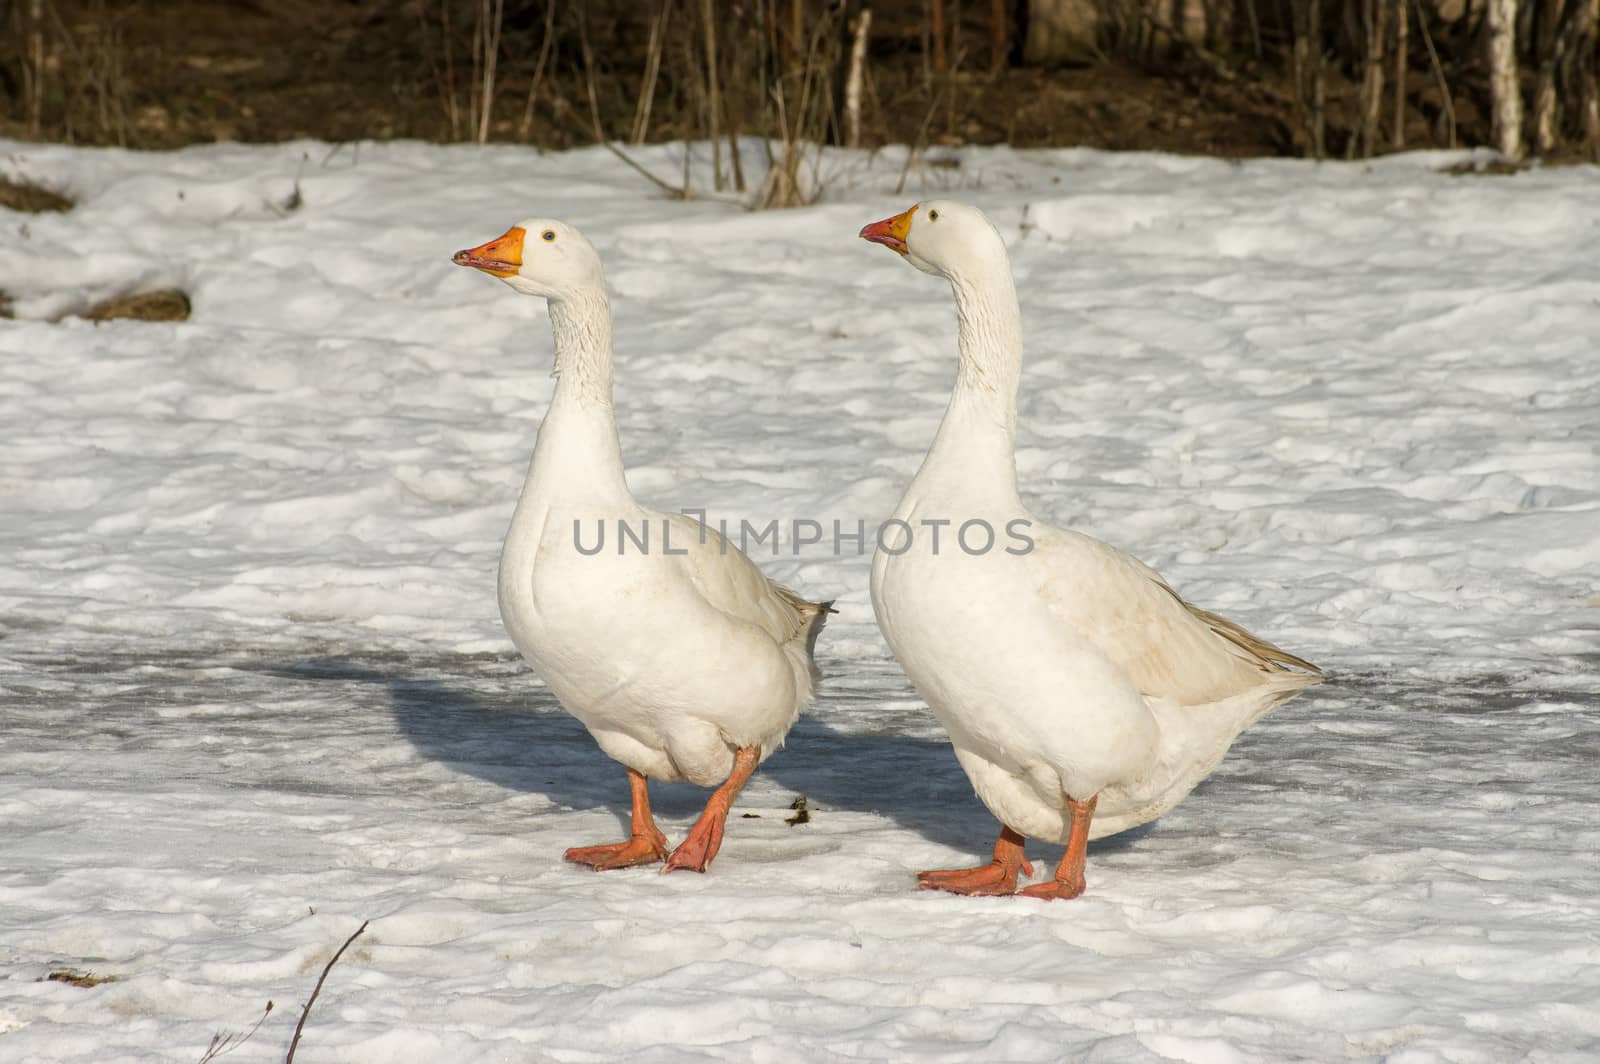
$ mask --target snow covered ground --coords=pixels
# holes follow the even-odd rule
[[[301,1061],[1571,1061],[1600,1057],[1600,172],[1585,168],[1454,178],[1421,154],[1363,166],[965,149],[903,171],[904,153],[834,156],[821,206],[756,214],[717,200],[669,201],[607,153],[410,145],[215,147],[158,155],[0,143],[0,173],[63,187],[80,201],[67,215],[0,214],[0,285],[19,320],[0,324],[0,1053],[4,1061],[196,1061],[211,1038],[276,1009],[230,1061],[279,1060],[316,974],[363,919],[373,923],[332,971],[298,1052]],[[495,615],[496,554],[551,386],[544,307],[448,261],[530,213],[562,216],[588,231],[607,259],[618,320],[618,411],[633,489],[651,504],[749,520],[881,521],[921,457],[953,375],[954,327],[947,289],[855,238],[857,228],[935,192],[982,204],[1011,239],[1029,339],[1018,465],[1034,511],[1131,549],[1187,594],[1328,668],[1329,679],[1248,731],[1213,779],[1159,823],[1092,845],[1085,898],[1054,904],[916,893],[911,872],[987,853],[995,828],[872,627],[865,556],[785,543],[767,571],[840,607],[820,645],[825,695],[748,788],[711,874],[589,873],[558,860],[565,846],[618,838],[626,781],[516,659]],[[126,289],[170,285],[192,293],[191,322],[90,324],[63,314]],[[680,838],[706,792],[657,787],[663,826]],[[679,171],[682,145],[639,152],[660,173]],[[44,978],[60,970],[106,978],[90,988]],[[785,824],[803,794],[811,822]]]

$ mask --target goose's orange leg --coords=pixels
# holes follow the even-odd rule
[[[699,872],[706,871],[719,849],[723,838],[725,821],[733,802],[760,762],[760,748],[753,746],[736,749],[733,769],[725,783],[712,794],[703,813],[682,844],[673,851],[663,869],[663,874],[684,867]]]
[[[629,767],[627,771],[632,795],[631,822],[631,838],[626,842],[568,849],[564,856],[565,860],[588,866],[598,871],[629,867],[661,861],[667,856],[667,839],[655,826],[649,803],[647,778]]]
[[[924,871],[918,874],[919,888],[939,890],[968,895],[1005,895],[1015,892],[1019,871],[1031,875],[1034,869],[1023,853],[1024,838],[1009,826],[1003,826],[1002,832],[994,848],[990,864],[969,869],[939,870]]]
[[[1090,825],[1097,801],[1097,794],[1082,803],[1068,798],[1068,808],[1070,819],[1067,849],[1056,869],[1054,880],[1025,888],[1020,894],[1047,900],[1076,898],[1086,890],[1085,868],[1087,843]]]

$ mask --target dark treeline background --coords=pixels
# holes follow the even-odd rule
[[[1492,144],[1507,154],[1592,159],[1600,145],[1595,0],[0,0],[0,136],[160,148],[219,139],[378,138],[526,142],[549,146],[694,138],[725,144],[728,181],[743,182],[738,136],[764,135],[781,159],[784,144],[991,143],[1139,148],[1223,154],[1359,157],[1405,148]]]

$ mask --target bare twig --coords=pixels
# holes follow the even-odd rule
[[[349,936],[324,967],[310,996],[304,1006],[285,1059],[285,1064],[292,1064],[307,1019],[311,1009],[319,994],[330,971],[348,948],[367,928],[371,921],[365,921]]]
[[[197,1064],[207,1064],[244,1044],[257,1032],[273,1010],[275,1004],[269,999],[262,1015],[249,1030],[241,1034],[235,1033],[223,1034],[219,1032],[214,1034],[204,1054]]]
[[[915,140],[908,150],[895,190],[897,196],[903,192],[909,170],[918,153],[925,148],[927,135],[940,101],[940,93],[936,93],[930,104],[922,122]]]
[[[1439,56],[1432,39],[1425,12],[1422,7],[1422,0],[1412,0],[1415,5],[1416,20],[1422,35],[1439,88],[1443,111],[1447,122],[1447,147],[1453,150],[1456,145],[1456,120],[1451,88],[1445,73]]]
[[[24,67],[29,135],[38,135],[41,125],[44,77],[46,70],[44,50],[44,21],[43,0],[31,0],[29,11],[29,61]]]
[[[652,22],[647,50],[645,71],[630,137],[631,142],[636,145],[642,143],[647,134],[660,68],[671,0],[661,0],[659,10]]]
[[[526,141],[531,131],[535,103],[542,84],[548,60],[552,50],[554,41],[554,22],[557,0],[547,0],[546,13],[541,44],[536,60],[534,72],[518,129],[518,138]]]
[[[479,15],[479,34],[481,42],[481,89],[479,95],[480,108],[476,135],[478,143],[486,143],[490,130],[496,86],[497,61],[504,16],[504,0],[481,0]]]
[[[607,139],[600,114],[595,83],[592,52],[587,31],[587,20],[580,12],[579,21],[580,45],[585,72],[587,94],[594,135],[597,142],[631,168],[649,180],[671,197],[677,199],[692,199],[686,176],[685,182],[681,187],[673,186],[644,167]],[[687,155],[688,145],[685,141],[685,150]]]
[[[456,96],[456,82],[451,41],[452,35],[449,18],[450,0],[440,0],[440,18],[444,76],[447,93],[447,112],[452,140],[458,139],[460,134],[460,116]]]

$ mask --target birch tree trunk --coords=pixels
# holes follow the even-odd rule
[[[860,118],[865,59],[872,18],[871,8],[864,8],[857,17],[853,32],[853,38],[845,90],[846,146],[853,148],[860,146]]]
[[[1522,153],[1522,103],[1517,75],[1515,38],[1516,0],[1487,0],[1488,51],[1492,121],[1492,140],[1497,151],[1510,159],[1520,158]]]
[[[1556,78],[1566,40],[1560,25],[1563,6],[1562,0],[1540,0],[1535,41],[1538,66],[1533,111],[1533,143],[1538,154],[1547,153],[1555,147],[1558,139],[1558,104],[1556,88]]]

